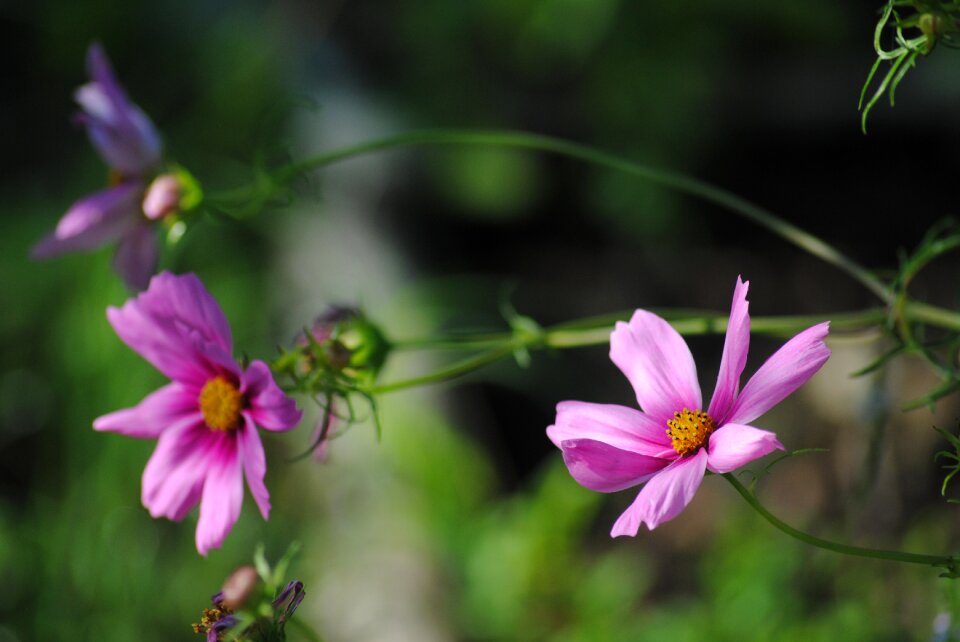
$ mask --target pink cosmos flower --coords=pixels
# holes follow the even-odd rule
[[[145,288],[157,265],[158,251],[152,222],[170,212],[172,200],[179,199],[182,186],[174,175],[163,175],[163,180],[151,181],[161,170],[162,148],[159,136],[150,119],[128,99],[112,71],[108,58],[100,45],[94,43],[88,51],[87,66],[91,81],[77,89],[74,97],[82,111],[76,118],[86,129],[93,145],[110,168],[110,186],[75,202],[61,219],[53,232],[39,242],[32,250],[32,257],[39,259],[52,258],[66,253],[89,250],[117,241],[114,267],[131,290],[139,291]]]
[[[238,518],[242,503],[244,477],[264,520],[270,511],[269,495],[264,483],[266,462],[257,426],[272,431],[286,431],[297,425],[303,415],[293,401],[278,388],[266,363],[254,360],[245,370],[233,360],[231,331],[223,312],[195,274],[177,276],[165,272],[153,277],[147,290],[118,308],[108,308],[106,316],[121,340],[173,381],[146,397],[139,405],[98,417],[92,426],[99,431],[110,431],[138,438],[158,439],[158,444],[145,469],[142,480],[142,502],[152,516],[179,521],[199,502],[201,506],[195,542],[201,555],[220,546]]]
[[[715,393],[704,412],[695,364],[686,342],[668,322],[653,313],[637,309],[629,323],[618,322],[612,334],[610,357],[632,384],[641,410],[621,406],[572,401],[558,403],[556,422],[547,428],[547,436],[562,450],[565,463],[574,479],[587,488],[601,492],[615,492],[646,482],[631,506],[621,515],[612,528],[611,536],[636,535],[642,522],[651,530],[678,515],[691,501],[708,469],[716,474],[730,472],[783,446],[773,433],[748,425],[804,384],[825,362],[831,353],[824,343],[829,323],[818,324],[796,335],[767,360],[740,391],[740,378],[747,359],[750,330],[747,296],[748,283],[737,279]]]

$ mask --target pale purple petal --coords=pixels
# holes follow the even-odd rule
[[[655,457],[671,457],[676,455],[666,431],[666,425],[658,423],[643,413],[635,409],[617,405],[592,403],[576,401],[562,401],[557,406],[557,416],[554,424],[547,428],[547,435],[556,446],[560,447],[561,442],[571,439],[591,439],[608,444],[619,449]]]
[[[239,457],[243,464],[247,484],[263,518],[268,519],[271,507],[268,491],[264,483],[264,478],[266,471],[266,459],[262,443],[256,428],[251,419],[245,416],[245,422],[238,432],[238,439]]]
[[[201,417],[198,421],[190,417],[171,426],[160,434],[157,446],[144,471],[142,481],[142,502],[154,518],[163,516],[175,521],[182,519],[199,501],[208,467],[210,449],[214,435],[203,422]]]
[[[572,477],[581,485],[591,490],[602,492],[615,492],[642,483],[671,463],[670,460],[657,458],[622,450],[605,443],[589,439],[564,440],[561,444],[564,460]]]
[[[829,321],[804,330],[790,340],[768,359],[745,385],[728,416],[726,423],[748,424],[765,413],[793,392],[809,379],[828,359],[830,351],[823,342],[828,333]]]
[[[161,145],[159,136],[149,118],[135,105],[129,101],[114,75],[105,54],[100,46],[95,44],[88,51],[88,68],[92,81],[76,90],[74,97],[85,113],[77,119],[86,126],[92,142],[106,162],[112,167],[129,176],[142,176],[156,169],[161,161]]]
[[[137,292],[144,290],[148,285],[151,277],[156,271],[159,251],[155,232],[152,226],[145,221],[140,221],[122,236],[117,247],[113,262],[114,269],[120,275],[128,289]]]
[[[243,473],[238,451],[237,437],[230,433],[217,433],[216,442],[209,450],[208,468],[202,494],[200,512],[196,533],[196,546],[201,555],[206,555],[211,548],[219,548],[239,517],[243,496]]]
[[[273,431],[282,431],[291,429],[299,423],[303,414],[297,407],[295,402],[276,385],[269,367],[262,361],[253,361],[241,377],[241,391],[249,401],[250,408],[244,412],[260,427]]]
[[[615,537],[624,535],[635,536],[641,523],[645,523],[651,531],[660,524],[677,516],[692,500],[703,478],[708,457],[705,449],[700,449],[696,454],[678,460],[655,475],[644,486],[631,506],[618,518],[611,531],[611,536]]]
[[[118,239],[137,224],[139,209],[139,202],[143,187],[141,182],[126,182],[111,188],[97,192],[74,203],[58,223],[53,233],[44,238],[32,249],[31,256],[36,259],[45,259],[71,252],[91,250]]]
[[[636,310],[629,323],[618,322],[611,336],[610,358],[627,377],[634,389],[640,406],[644,412],[660,423],[665,424],[674,413],[685,408],[692,410],[701,410],[701,394],[693,358],[684,340],[668,322],[656,315],[644,310]]]
[[[164,430],[186,418],[191,417],[198,422],[202,422],[202,415],[198,409],[198,390],[175,382],[160,388],[149,395],[134,407],[113,412],[95,419],[93,423],[94,430],[114,432],[131,437],[157,439]]]
[[[724,347],[716,385],[708,411],[709,415],[717,422],[722,424],[737,396],[739,390],[740,378],[746,363],[749,345],[750,331],[749,304],[746,299],[749,282],[743,282],[738,275],[725,338]]]
[[[750,426],[737,424],[725,424],[710,435],[708,450],[708,467],[712,472],[719,473],[731,472],[756,459],[764,456],[776,450],[784,450],[784,446],[779,441],[774,433]]]

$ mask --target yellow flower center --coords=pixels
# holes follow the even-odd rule
[[[714,421],[707,413],[700,410],[692,411],[685,408],[680,412],[675,412],[673,418],[667,422],[668,427],[667,434],[671,439],[673,447],[680,457],[691,454],[704,445],[710,435],[715,429]]]
[[[215,431],[230,431],[239,427],[243,402],[242,394],[233,384],[223,377],[218,376],[205,384],[200,394],[199,405],[205,422],[209,428]]]

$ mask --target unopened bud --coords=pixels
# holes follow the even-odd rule
[[[232,573],[223,584],[221,603],[224,607],[234,611],[243,607],[256,587],[259,581],[259,575],[253,566],[246,565],[239,568]]]
[[[944,30],[946,26],[944,18],[940,14],[934,13],[924,13],[919,16],[918,26],[922,33],[933,38],[938,39],[944,34]]]
[[[162,174],[155,179],[148,188],[143,203],[143,212],[148,219],[159,220],[179,210],[181,199],[183,195],[183,185],[178,176],[171,174]]]
[[[380,369],[389,349],[389,344],[377,327],[370,322],[359,309],[341,306],[333,306],[316,319],[310,329],[313,341],[323,347],[326,362],[333,369],[338,371],[350,367],[368,371],[374,375]],[[301,346],[308,343],[306,339],[300,339]]]

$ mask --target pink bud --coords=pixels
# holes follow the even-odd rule
[[[221,595],[222,595],[221,604],[227,608],[232,610],[236,610],[244,606],[259,581],[259,575],[254,567],[247,565],[239,568],[232,573],[223,584]]]
[[[162,174],[155,179],[148,188],[143,203],[143,211],[147,218],[154,220],[160,219],[170,214],[178,209],[183,192],[183,187],[178,177],[172,174]]]

